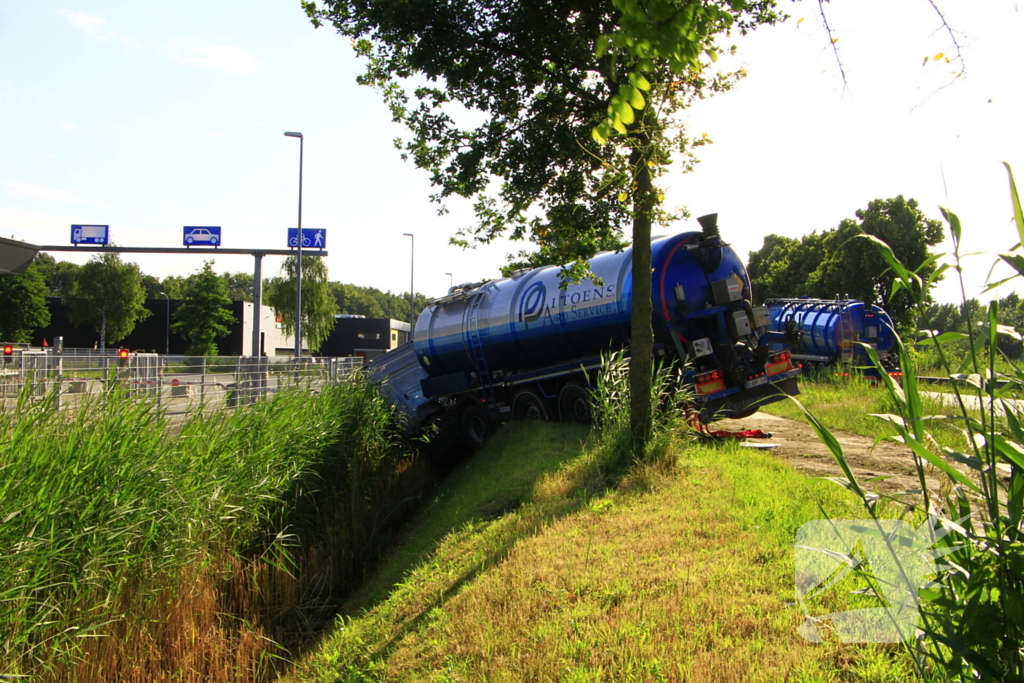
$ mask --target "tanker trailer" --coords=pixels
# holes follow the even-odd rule
[[[619,252],[604,252],[591,259],[590,266],[596,278],[562,288],[558,265],[522,270],[509,277],[453,288],[448,295],[428,303],[416,323],[414,349],[424,374],[419,401],[442,403],[470,442],[482,443],[496,424],[505,419],[553,419],[581,423],[590,422],[590,395],[603,352],[628,348],[632,307],[633,281],[630,247]],[[652,240],[652,301],[656,359],[685,362],[685,381],[693,386],[694,408],[701,422],[752,414],[760,406],[798,393],[797,380],[800,370],[791,363],[789,351],[771,352],[767,340],[768,308],[753,306],[750,281],[742,261],[718,234],[716,213],[699,219],[702,230]]]
[[[894,325],[889,315],[877,305],[868,305],[861,301],[848,299],[779,298],[766,301],[770,316],[770,334],[772,349],[777,352],[788,348],[792,353],[793,359],[809,367],[844,364],[861,369],[866,377],[877,378],[877,372],[865,350],[865,345],[875,348],[886,372],[899,373],[898,356],[892,351],[895,341]]]

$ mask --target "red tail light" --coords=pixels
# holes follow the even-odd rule
[[[791,351],[787,350],[775,354],[769,357],[768,361],[765,366],[766,373],[770,376],[780,374],[793,369],[792,360],[792,356]]]

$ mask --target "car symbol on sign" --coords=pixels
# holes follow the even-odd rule
[[[219,241],[219,236],[216,234],[205,228],[196,228],[185,234],[185,244],[202,243],[207,243],[213,245],[217,245]]]

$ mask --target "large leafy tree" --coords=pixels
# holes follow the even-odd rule
[[[412,137],[398,144],[406,156],[431,174],[437,202],[453,196],[474,197],[477,223],[461,232],[456,242],[489,241],[501,234],[537,243],[541,255],[527,262],[577,263],[566,272],[570,279],[586,276],[584,260],[600,249],[620,247],[622,227],[632,225],[633,273],[649,273],[651,223],[670,217],[661,210],[661,194],[654,185],[655,176],[676,156],[686,166],[691,145],[674,117],[692,98],[729,87],[732,76],[706,76],[700,56],[714,57],[714,38],[734,25],[742,29],[775,19],[772,0],[652,0],[643,6],[630,0],[410,0],[399,4],[356,0],[325,0],[302,3],[315,25],[330,23],[353,42],[368,64],[359,82],[379,88],[395,119],[408,127]],[[650,429],[651,307],[649,277],[634,278],[631,372],[631,420],[638,451],[642,451]]]
[[[47,296],[64,296],[71,290],[76,276],[81,267],[77,264],[65,261],[57,261],[52,255],[40,252],[32,263],[38,267],[44,278],[48,289]]]
[[[233,301],[242,301],[253,302],[253,290],[254,282],[253,273],[240,272],[232,273],[224,272],[222,278],[226,281],[229,292],[228,293],[229,298]]]
[[[49,324],[50,315],[45,298],[49,293],[44,274],[44,268],[34,260],[24,273],[0,275],[0,340],[17,343],[30,342],[32,332]]]
[[[328,269],[322,257],[302,256],[302,335],[305,346],[310,352],[315,352],[328,337],[335,324],[338,308],[328,277]],[[295,302],[296,257],[285,258],[281,271],[282,275],[266,282],[266,301],[282,319],[286,334],[294,334]]]
[[[163,289],[161,280],[155,276],[147,274],[142,275],[141,283],[146,295],[146,299],[154,299],[163,297],[162,296]]]
[[[227,281],[212,270],[212,262],[207,261],[201,270],[186,279],[183,289],[184,303],[174,312],[175,322],[172,329],[190,342],[187,354],[195,356],[214,356],[218,354],[216,340],[230,333],[228,325],[234,322],[234,316],[224,306],[231,302]]]
[[[810,276],[819,266],[825,257],[822,234],[815,232],[798,239],[770,234],[765,236],[762,249],[750,253],[748,263],[748,273],[751,277],[754,295],[758,301],[782,297],[819,296],[809,284]]]
[[[169,297],[173,299],[181,299],[184,295],[184,287],[186,282],[186,278],[175,275],[164,277],[160,284],[160,291],[164,293]]]
[[[901,330],[909,331],[914,322],[913,304],[906,290],[893,292],[896,276],[886,265],[875,245],[857,236],[871,235],[887,243],[900,261],[927,281],[936,268],[929,248],[941,242],[943,235],[941,222],[925,217],[915,200],[899,196],[891,199],[871,201],[867,208],[856,212],[856,219],[844,219],[837,228],[820,233],[812,233],[799,240],[771,235],[767,236],[761,249],[750,254],[748,268],[758,300],[779,297],[807,296],[823,298],[851,298],[882,306]]]
[[[123,262],[118,253],[110,252],[96,256],[78,270],[75,280],[67,299],[72,322],[91,326],[98,331],[100,348],[105,348],[107,342],[115,343],[130,334],[138,322],[149,316],[150,312],[143,306],[147,295],[142,284],[142,275],[137,264]]]

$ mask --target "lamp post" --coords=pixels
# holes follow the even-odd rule
[[[445,273],[449,278],[449,291],[450,291],[453,285],[453,274],[451,273]]]
[[[298,214],[298,223],[296,245],[297,249],[296,266],[296,287],[295,310],[295,341],[294,356],[301,357],[301,311],[302,295],[301,288],[302,266],[302,181],[304,136],[299,132],[284,132],[285,136],[298,138],[300,142],[299,191]]]
[[[162,291],[158,293],[166,298],[166,303],[165,345],[165,356],[169,356],[169,339],[170,317],[170,297],[164,292]]]
[[[409,341],[413,341],[413,334],[415,322],[414,317],[414,236],[412,233],[403,233],[403,236],[407,236],[411,238],[410,246],[410,324]]]

